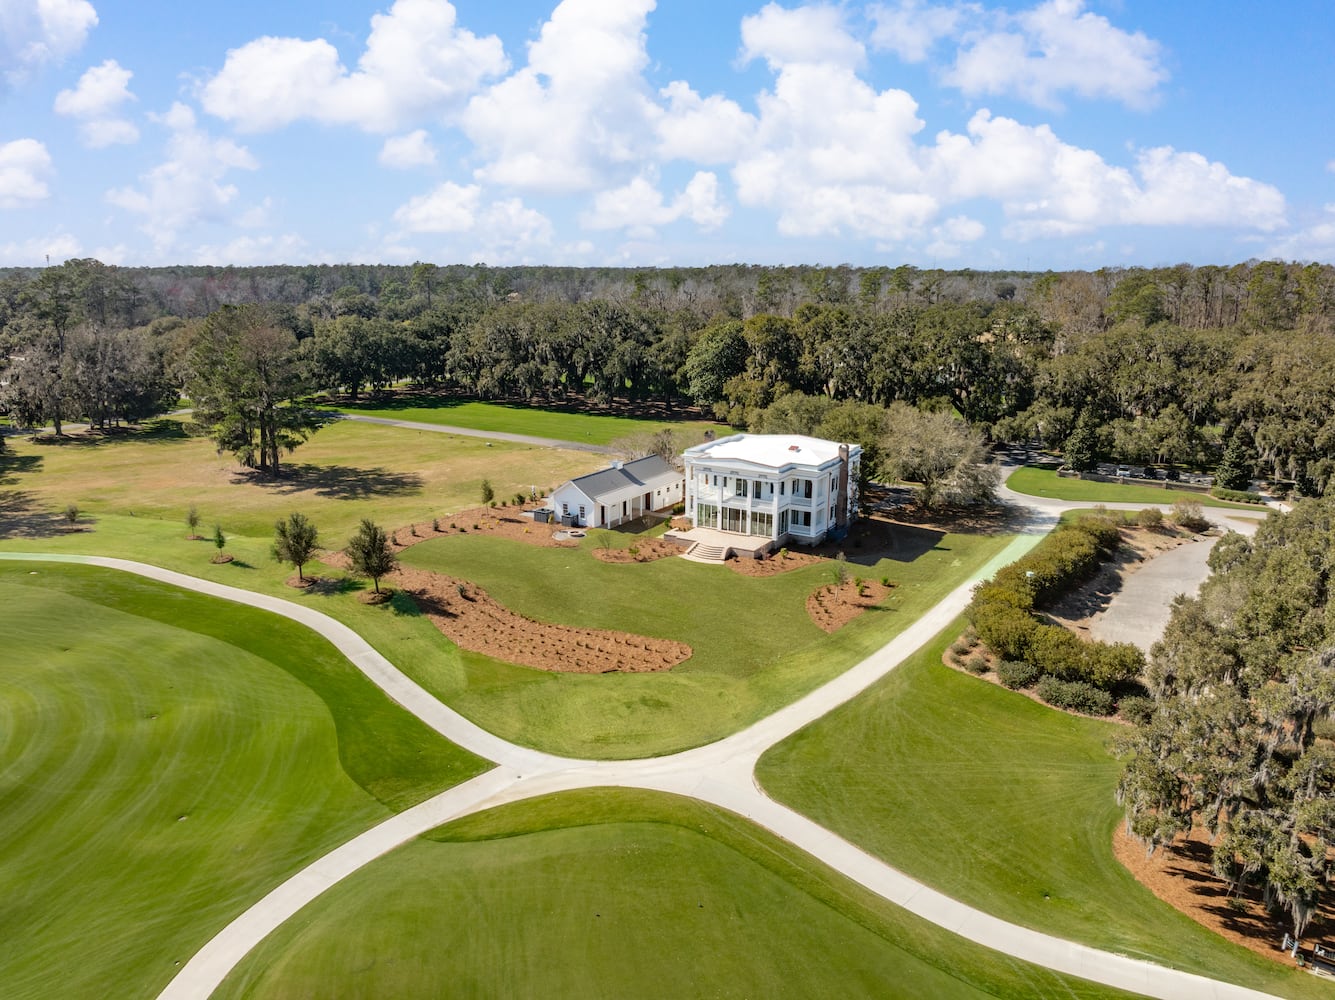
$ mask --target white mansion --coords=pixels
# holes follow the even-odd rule
[[[842,444],[802,435],[769,435],[737,434],[689,448],[683,454],[685,468],[686,512],[693,525],[771,539],[771,547],[789,542],[814,545],[829,536],[840,537],[857,514],[858,473],[862,450],[858,444]]]

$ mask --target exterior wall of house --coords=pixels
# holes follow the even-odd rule
[[[558,521],[567,515],[574,515],[573,525],[583,527],[598,526],[597,518],[597,506],[592,498],[588,497],[572,483],[568,482],[553,492],[550,499],[555,512],[555,517]]]
[[[709,454],[707,448],[699,455],[685,454],[686,511],[693,525],[772,539],[774,546],[786,543],[816,544],[854,519],[858,508],[857,485],[861,450],[855,446],[848,455],[818,463],[789,462],[782,468],[766,467],[737,458],[723,458]],[[841,474],[844,461],[848,461],[846,473]]]
[[[574,515],[574,525],[582,527],[614,527],[642,516],[647,513],[668,509],[684,500],[684,482],[678,478],[667,483],[656,485],[649,483],[643,488],[624,487],[604,495],[590,496],[580,489],[576,481],[567,482],[553,492],[550,498],[558,520],[567,515]]]

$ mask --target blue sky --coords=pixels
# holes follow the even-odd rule
[[[386,262],[669,266],[719,263],[899,265],[1030,269],[1238,262],[1252,257],[1335,262],[1335,100],[1328,76],[1335,29],[1327,4],[1063,0],[1010,4],[892,0],[815,4],[690,0],[340,0],[198,4],[144,0],[0,0],[0,266],[90,256],[118,265]]]

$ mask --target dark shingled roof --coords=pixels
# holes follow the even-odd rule
[[[682,478],[673,466],[658,455],[653,455],[624,464],[621,468],[609,468],[571,480],[571,484],[576,486],[586,495],[592,498],[631,486],[641,487],[647,489],[663,485],[662,480],[668,478],[673,480]]]

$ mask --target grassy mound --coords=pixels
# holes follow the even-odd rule
[[[0,944],[0,994],[8,998],[151,996],[212,935],[283,878],[391,813],[482,769],[480,762],[444,741],[389,702],[320,638],[269,615],[98,568],[0,562],[6,668],[0,674],[0,888],[10,917]]]
[[[692,658],[668,673],[583,675],[549,673],[500,663],[477,654],[460,653],[457,663],[399,660],[418,681],[485,728],[516,742],[572,756],[603,758],[664,754],[718,739],[792,701],[865,657],[908,625],[1007,545],[1011,535],[943,535],[902,561],[883,559],[863,567],[850,560],[850,570],[873,580],[887,575],[899,584],[884,603],[829,637],[813,624],[804,608],[808,593],[830,580],[829,565],[815,565],[766,578],[745,577],[728,569],[671,558],[644,564],[609,564],[591,557],[592,539],[580,550],[543,548],[470,534],[429,541],[405,551],[404,563],[473,580],[509,608],[536,620],[623,631],[685,642],[694,650]]]
[[[447,982],[450,997],[942,997],[1110,997],[1118,993],[1018,963],[911,918],[828,870],[814,869],[800,852],[730,814],[698,803],[651,793],[602,789],[562,794],[467,818],[386,856],[336,887],[262,944],[223,985],[215,998],[262,998],[315,995],[345,998],[439,995]]]
[[[1016,694],[945,668],[940,661],[949,637],[944,635],[864,694],[772,749],[761,760],[757,775],[767,792],[902,870],[952,896],[1002,918],[1104,949],[1293,997],[1319,993],[1323,985],[1222,940],[1154,898],[1112,856],[1111,835],[1122,814],[1113,797],[1119,767],[1105,747],[1115,725],[1058,713]]]

